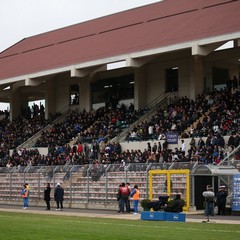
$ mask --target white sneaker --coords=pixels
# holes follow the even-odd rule
[[[136,215],[139,213],[135,212],[132,214]]]
[[[23,207],[24,210],[28,209],[26,208],[28,207]]]
[[[57,207],[56,211],[60,211],[59,207],[58,209]]]

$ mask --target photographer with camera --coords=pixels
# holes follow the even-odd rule
[[[215,194],[214,194],[212,186],[208,185],[207,188],[208,189],[201,194],[204,196],[205,200],[205,214],[208,218],[207,222],[208,220],[209,222],[209,216],[214,216],[215,200]]]

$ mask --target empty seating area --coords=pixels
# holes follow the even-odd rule
[[[110,164],[112,165],[92,167],[93,165],[78,166],[38,167],[27,167],[19,172],[19,169],[15,168],[8,172],[6,168],[1,168],[0,197],[0,203],[17,204],[22,204],[21,193],[23,183],[28,183],[30,190],[30,198],[29,205],[38,206],[44,206],[44,189],[47,183],[50,182],[52,190],[51,194],[52,202],[52,206],[56,205],[53,197],[55,185],[59,182],[65,190],[64,203],[65,207],[81,207],[96,208],[117,209],[118,204],[116,196],[118,191],[119,184],[123,182],[129,182],[132,188],[137,183],[141,192],[141,198],[147,198],[149,189],[147,184],[148,174],[147,169],[161,169],[162,165],[146,165],[136,166],[139,164],[133,164],[127,167],[117,164]],[[166,176],[159,176],[153,181],[155,182],[154,187],[153,198],[157,199],[159,195],[166,194],[165,187]],[[185,186],[186,182],[177,176],[172,181],[172,187],[173,193],[171,194],[180,193],[185,194],[186,188]],[[98,179],[94,177],[97,171],[99,171]]]

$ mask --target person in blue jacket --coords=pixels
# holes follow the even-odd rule
[[[24,183],[23,188],[21,192],[21,194],[23,201],[23,205],[24,203],[23,208],[23,209],[27,209],[28,205],[28,191],[27,184],[25,184]]]

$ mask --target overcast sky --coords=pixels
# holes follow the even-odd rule
[[[0,52],[11,46],[24,38],[42,33],[67,26],[114,13],[160,1],[161,0],[1,0],[0,5]]]

